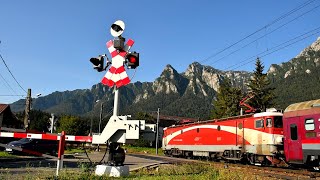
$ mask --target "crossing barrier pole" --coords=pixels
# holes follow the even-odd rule
[[[63,165],[64,152],[65,144],[65,131],[62,131],[61,134],[59,144],[58,156],[57,165],[56,176],[60,175],[59,174],[59,170],[62,169]]]

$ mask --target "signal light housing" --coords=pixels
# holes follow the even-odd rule
[[[113,41],[114,47],[115,49],[119,50],[123,50],[124,46],[125,38],[124,38],[120,36],[119,37],[115,37]]]
[[[139,53],[135,52],[131,52],[129,53],[128,53],[126,57],[127,67],[130,69],[134,69],[139,66]]]
[[[94,57],[90,59],[90,61],[93,65],[93,68],[97,70],[99,72],[104,71],[104,57],[102,56],[98,56],[100,57]]]

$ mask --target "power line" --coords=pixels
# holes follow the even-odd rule
[[[6,87],[12,90],[13,93],[14,91],[14,94],[18,94],[16,92],[10,85],[2,75],[0,72],[1,79],[2,78],[5,83]]]
[[[276,50],[274,50],[272,51],[266,54],[264,54],[270,50],[268,50],[264,51],[256,55],[246,59],[246,60],[240,62],[239,64],[243,62],[245,62],[245,63],[235,67],[235,68],[229,70],[231,71],[243,66],[250,63],[256,60],[251,58],[259,57],[263,57],[267,56],[276,52],[292,45],[303,40],[316,34],[320,33],[320,27],[317,28],[312,30],[308,32],[298,36],[285,42],[278,45],[270,49],[274,49]],[[299,40],[293,41],[295,42],[290,43],[288,43],[296,39],[298,39]],[[226,69],[228,69],[235,66],[234,64],[233,66],[230,66]],[[303,37],[304,38],[300,39],[297,38],[301,38],[302,37]],[[309,33],[313,32],[314,33],[310,34]],[[307,35],[308,33],[310,35]],[[302,36],[307,36],[305,37]],[[279,48],[277,48],[278,46]],[[317,30],[319,31],[316,31]],[[314,32],[315,31],[317,32]],[[286,44],[288,45],[285,45]],[[283,46],[284,45],[286,46]]]
[[[319,7],[320,7],[320,5],[317,6],[306,12],[298,16],[284,24],[283,24],[275,29],[264,35],[263,35],[247,44],[228,54],[220,58],[212,63],[210,63],[210,65],[219,61],[231,55],[248,46],[260,39],[261,39],[266,36],[285,26],[290,23],[307,14]]]
[[[26,95],[0,95],[1,96],[21,96],[22,97]]]
[[[304,3],[293,9],[285,14],[274,20],[268,24],[257,30],[241,39],[234,43],[228,46],[214,54],[209,56],[209,57],[200,62],[201,63],[203,63],[227,50],[236,45],[242,41],[250,37],[259,32],[272,25],[288,16],[301,9],[306,6],[315,1],[316,0],[311,0]]]
[[[16,79],[10,70],[6,63],[1,54],[0,55],[0,56],[4,64],[11,75],[15,81],[24,92],[27,93],[27,91],[23,88],[22,87],[18,81]]]

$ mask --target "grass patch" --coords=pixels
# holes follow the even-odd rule
[[[69,148],[65,150],[64,153],[67,154],[84,153],[85,151],[86,150],[79,148],[70,148],[69,150]],[[88,149],[87,152],[89,151]]]
[[[222,169],[215,168],[209,165],[201,164],[184,164],[182,165],[161,165],[160,167],[153,170],[147,169],[141,170],[137,172],[132,172],[128,178],[129,179],[157,180],[169,180],[174,179],[181,180],[179,179],[188,180],[209,180],[207,179],[214,180],[225,180],[252,179],[258,180],[269,179],[265,177],[260,177],[249,172],[250,168],[246,173],[240,170]]]
[[[156,149],[153,147],[140,147],[129,145],[125,145],[121,147],[126,150],[127,153],[136,153],[151,154],[155,155],[156,153]],[[65,154],[72,154],[79,153],[83,153],[86,151],[82,148],[80,147],[78,148],[68,148],[65,150]],[[163,150],[160,148],[158,148],[158,155],[164,155]],[[87,154],[95,150],[89,149],[91,148],[86,148]],[[104,152],[106,147],[102,147],[101,150],[102,151]],[[96,149],[95,147],[94,149]]]
[[[0,158],[15,158],[16,156],[12,154],[10,154],[6,152],[0,151]]]
[[[157,168],[153,169],[142,169],[135,172],[131,172],[129,176],[125,177],[115,178],[104,176],[96,176],[94,173],[94,168],[91,167],[81,166],[80,169],[63,169],[59,174],[59,178],[55,177],[55,170],[44,169],[40,170],[31,169],[23,174],[16,174],[16,175],[4,172],[0,174],[0,179],[35,179],[58,180],[71,180],[75,179],[80,180],[88,179],[92,180],[113,179],[124,179],[159,180],[181,180],[179,179],[188,180],[226,180],[250,179],[261,180],[271,179],[273,178],[261,177],[250,173],[250,169],[243,170],[227,169],[219,169],[212,166],[208,164],[184,164],[182,165],[161,165]]]
[[[139,147],[127,145],[122,147],[122,148],[126,149],[127,153],[138,153],[151,154],[155,155],[156,153],[156,149],[151,147]],[[164,155],[164,154],[161,148],[159,148],[158,151],[158,155]]]

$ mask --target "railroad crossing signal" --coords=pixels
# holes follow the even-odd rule
[[[131,52],[127,54],[126,59],[127,63],[127,67],[130,69],[134,69],[139,66],[139,53],[133,52],[131,54]]]
[[[114,39],[110,40],[106,43],[107,48],[111,56],[111,62],[108,62],[107,67],[103,68],[103,57],[99,56],[98,58],[91,58],[90,61],[94,64],[94,68],[100,72],[106,69],[110,63],[112,65],[107,71],[104,77],[102,78],[101,83],[110,87],[116,86],[114,93],[114,106],[113,113],[101,134],[92,136],[92,144],[100,144],[109,143],[109,153],[108,164],[115,166],[123,164],[125,154],[123,149],[119,147],[120,143],[126,143],[126,139],[139,139],[140,130],[145,130],[145,120],[127,120],[127,116],[118,116],[119,98],[119,88],[130,83],[130,80],[126,72],[125,65],[127,65],[127,68],[134,69],[139,66],[139,53],[133,52],[128,52],[135,42],[130,38],[125,44],[125,38],[121,36],[125,28],[124,21],[119,20],[111,25],[110,32]],[[101,175],[107,173],[111,174],[112,166],[98,165],[96,170],[96,174]],[[126,166],[119,166],[117,170],[123,174],[129,173],[129,170],[125,171]]]
[[[100,57],[94,57],[90,59],[90,61],[93,65],[94,69],[95,69],[99,72],[103,71],[104,69],[104,57],[102,56],[98,56]]]

